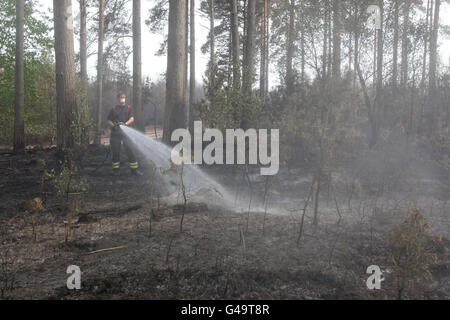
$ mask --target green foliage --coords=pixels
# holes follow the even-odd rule
[[[208,91],[208,102],[204,101],[196,106],[197,112],[205,125],[223,130],[230,128],[248,128],[250,127],[257,128],[260,124],[262,113],[260,101],[255,96],[247,96],[239,91],[235,91],[230,89],[224,90]]]
[[[24,45],[25,57],[25,133],[28,137],[51,137],[56,122],[55,107],[55,86],[54,65],[51,51],[53,43],[50,23],[51,19],[37,10],[37,1],[25,1],[25,41]],[[0,103],[0,142],[5,143],[11,142],[13,136],[15,87],[15,72],[14,68],[15,50],[15,1],[11,0],[0,1],[0,30],[2,30],[0,37],[0,94],[1,98]]]
[[[66,196],[70,193],[82,193],[87,191],[87,183],[85,179],[78,178],[77,171],[75,165],[69,163],[69,161],[64,161],[61,165],[61,169],[59,173],[56,173],[55,170],[51,170],[50,172],[46,173],[47,178],[50,180],[56,189],[57,195],[62,196]]]
[[[392,254],[392,258],[395,268],[395,274],[398,292],[398,298],[401,299],[404,290],[424,280],[430,280],[432,276],[430,269],[431,266],[437,263],[437,255],[430,249],[426,248],[427,239],[430,239],[429,229],[430,227],[423,214],[419,209],[414,209],[403,223],[395,226],[391,232],[389,239],[389,243],[391,247]]]
[[[94,122],[90,114],[88,103],[88,99],[87,95],[83,91],[83,87],[81,83],[76,87],[78,88],[77,95],[77,110],[73,112],[73,120],[71,126],[72,133],[74,140],[75,147],[84,147],[89,145],[90,139],[90,133],[93,128]]]

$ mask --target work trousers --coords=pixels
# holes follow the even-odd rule
[[[131,169],[138,169],[138,163],[134,154],[130,146],[132,144],[127,137],[120,132],[111,133],[110,142],[112,154],[112,165],[113,169],[120,169],[120,157],[122,141],[124,146],[127,156],[129,163]]]

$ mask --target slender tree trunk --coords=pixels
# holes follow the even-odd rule
[[[169,0],[169,23],[168,46],[167,68],[166,77],[166,103],[164,123],[163,141],[169,145],[171,142],[171,136],[174,130],[185,127],[185,97],[186,93],[185,88],[185,61],[186,57],[185,52],[185,40],[186,34],[185,30],[187,21],[186,22],[187,1]]]
[[[392,83],[394,90],[397,88],[398,76],[398,55],[399,33],[399,1],[401,0],[394,0],[394,25],[393,46],[393,62],[392,79]]]
[[[266,31],[267,31],[266,27],[267,21],[267,0],[262,0],[261,25],[261,49],[260,54],[261,52],[260,67],[260,96],[263,100],[266,95],[266,86],[265,88],[266,82],[266,46],[266,40],[267,36]]]
[[[244,0],[243,7],[243,22],[244,20],[243,27],[243,34],[244,39],[242,47],[243,51],[243,64],[245,63],[246,55],[247,55],[246,50],[246,44],[247,46],[246,40],[248,25],[248,18],[247,20],[248,12],[248,0]]]
[[[265,68],[265,87],[267,93],[269,90],[269,79],[270,75],[269,72],[270,54],[269,50],[270,42],[270,1],[272,0],[266,0],[266,15],[267,19],[266,26],[266,33],[265,31],[266,37],[266,41]]]
[[[329,11],[328,5],[328,1],[330,0],[324,0],[324,4],[323,25],[323,43],[322,64],[322,77],[323,81],[326,78],[327,74],[327,62],[328,42],[328,9]]]
[[[14,152],[19,153],[24,152],[25,148],[24,116],[24,0],[16,0],[16,45],[15,68],[15,90],[14,135]]]
[[[102,126],[103,100],[103,56],[104,34],[104,0],[99,0],[99,19],[98,42],[98,53],[97,76],[97,97],[98,101],[97,106],[97,113],[96,134],[94,142],[95,144],[100,145],[101,143],[102,130]]]
[[[145,131],[145,126],[143,116],[142,89],[142,47],[141,24],[141,0],[133,0],[133,102],[135,110],[136,121],[136,125],[137,129],[143,132]]]
[[[186,20],[185,27],[185,64],[184,73],[185,83],[184,81],[185,89],[185,109],[184,109],[186,113],[185,116],[185,128],[187,128],[187,121],[188,117],[187,115],[189,111],[189,103],[190,99],[189,94],[190,94],[189,85],[189,53],[190,55],[189,46],[189,24],[190,14],[189,10],[190,4],[190,0],[183,0],[186,1],[185,22]]]
[[[384,43],[383,34],[383,23],[384,23],[383,19],[384,9],[383,0],[380,0],[380,10],[381,20],[380,29],[377,30],[377,90],[378,102],[381,103],[381,99],[383,83],[383,63],[384,59],[383,52],[383,41]]]
[[[379,2],[381,21],[379,30],[375,30],[377,37],[377,48],[376,61],[377,65],[376,76],[376,99],[374,107],[373,118],[370,122],[372,127],[371,130],[371,138],[370,147],[373,147],[376,143],[378,139],[378,135],[381,118],[380,114],[383,109],[383,45],[383,21],[384,7],[383,0],[380,0]]]
[[[334,78],[340,78],[341,76],[341,18],[341,0],[333,0],[333,63],[332,70],[333,68],[332,74]]]
[[[73,19],[71,8],[72,4],[71,0],[53,0],[55,40],[56,79],[56,95],[57,117],[57,148],[62,153],[65,149],[73,147],[73,138],[71,128],[73,113],[76,109],[75,71],[74,52]]]
[[[305,99],[306,91],[305,92],[306,82],[305,84],[306,78],[305,79],[306,72],[306,61],[305,40],[305,26],[304,22],[305,12],[304,0],[301,0],[301,6],[300,27],[300,44],[301,66],[301,85],[302,89],[301,93],[302,97],[302,103]]]
[[[80,0],[80,65],[81,77],[83,88],[83,94],[87,97],[87,6],[86,4],[87,0]]]
[[[190,83],[189,106],[187,112],[187,126],[190,127],[192,110],[193,110],[193,106],[196,102],[195,91],[196,93],[196,47],[195,38],[196,34],[195,25],[195,0],[190,0]]]
[[[286,86],[288,95],[292,94],[293,90],[294,81],[293,68],[294,44],[295,38],[295,0],[290,0],[289,5],[289,23],[287,39],[288,43],[287,42],[286,65]]]
[[[210,77],[209,82],[210,80],[210,86],[215,89],[215,78],[216,66],[215,45],[215,0],[209,0],[209,5],[210,13],[209,11],[210,19],[210,73]]]
[[[430,37],[428,32],[425,32],[423,37],[424,43],[424,47],[422,61],[422,67],[421,84],[421,88],[422,92],[423,92],[425,84],[426,72],[427,56],[428,52],[428,44],[430,40]],[[426,28],[427,31],[429,30],[430,20],[429,18],[431,13],[430,10],[431,0],[427,0],[426,16],[426,20],[425,24]]]
[[[433,29],[432,32],[430,46],[430,56],[429,77],[429,81],[430,95],[434,95],[436,87],[436,78],[437,56],[437,51],[438,31],[439,27],[440,5],[441,0],[436,0],[435,4],[434,13]]]
[[[231,5],[232,6],[231,11],[231,15],[232,19],[231,23],[232,37],[232,45],[233,67],[233,88],[235,91],[239,91],[241,87],[241,79],[240,56],[240,39],[239,28],[238,5],[238,0],[232,0]]]
[[[251,95],[254,75],[255,46],[255,31],[256,27],[255,23],[256,11],[256,0],[248,0],[247,19],[246,47],[244,60],[243,71],[243,92],[249,96]]]
[[[327,57],[327,79],[328,77],[329,79],[332,74],[333,53],[333,46],[332,48],[333,42],[332,21],[332,13],[331,2],[329,2],[329,7],[327,17],[328,40],[328,44],[327,46],[328,50]]]
[[[357,72],[357,67],[359,55],[359,32],[358,27],[359,11],[358,4],[355,0],[354,13],[354,54],[353,59],[354,71],[353,84],[355,87],[358,75]],[[353,98],[352,101],[353,103]]]
[[[401,75],[401,83],[402,87],[406,87],[408,79],[408,47],[409,49],[408,42],[408,36],[410,25],[410,12],[411,0],[405,0],[403,12],[404,18],[403,24],[402,45],[402,52]]]

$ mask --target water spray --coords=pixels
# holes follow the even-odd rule
[[[165,188],[171,193],[172,197],[178,193],[176,193],[179,180],[174,173],[169,170],[174,167],[171,158],[172,149],[163,143],[125,125],[119,125],[121,130],[128,138],[131,142],[133,146],[144,158],[147,163],[152,163],[159,171]],[[222,206],[231,210],[234,205],[234,199],[233,194],[226,188],[196,165],[185,165],[183,171],[183,181],[191,199],[202,201],[212,204]]]

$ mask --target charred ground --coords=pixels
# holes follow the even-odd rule
[[[89,148],[79,173],[86,180],[87,192],[79,196],[78,212],[66,243],[67,210],[50,185],[45,186],[43,209],[34,220],[30,200],[40,196],[43,171],[59,167],[55,149],[34,149],[19,157],[3,150],[0,165],[1,272],[0,282],[2,298],[35,299],[315,299],[393,299],[397,296],[387,236],[392,224],[402,221],[408,208],[408,193],[388,199],[372,196],[354,195],[350,210],[346,205],[348,197],[336,183],[336,198],[325,193],[321,201],[319,226],[314,233],[310,212],[306,214],[300,242],[301,204],[308,193],[310,182],[308,169],[281,173],[271,188],[271,199],[281,208],[283,203],[280,199],[297,197],[299,209],[285,207],[284,214],[275,214],[276,210],[266,212],[237,212],[216,208],[210,204],[189,202],[185,209],[182,205],[168,205],[152,191],[157,182],[145,177],[133,178],[124,170],[119,180],[111,177],[106,148]],[[444,196],[447,180],[437,173],[433,181],[440,184],[438,195],[423,194],[428,218],[435,234],[443,235],[442,241],[428,243],[438,255],[438,263],[431,268],[433,278],[406,291],[403,298],[448,299],[450,295],[450,275],[447,202]],[[381,290],[371,291],[366,288],[367,267],[374,264],[386,270]],[[68,265],[79,265],[82,271],[82,291],[69,291],[66,287]],[[241,176],[221,173],[222,184],[244,183]],[[264,193],[264,179],[255,180],[252,189],[255,200]],[[182,232],[180,232],[180,218],[185,213]],[[46,168],[40,167],[44,159]]]

